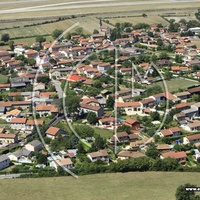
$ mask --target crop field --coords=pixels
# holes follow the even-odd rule
[[[29,199],[40,200],[46,199],[51,200],[75,200],[79,199],[84,200],[105,200],[109,199],[122,200],[161,200],[175,200],[175,193],[178,186],[182,184],[188,183],[200,185],[200,173],[190,173],[168,172],[136,172],[134,173],[126,173],[104,174],[82,176],[77,179],[70,177],[59,177],[32,179],[5,179],[0,181],[0,186],[1,200],[13,199],[18,200],[25,200]]]
[[[168,22],[159,16],[153,15],[155,16],[149,15],[146,17],[127,17],[111,18],[106,18],[107,21],[108,19],[110,23],[115,24],[118,22],[121,23],[125,22],[129,22],[133,24],[134,25],[138,23],[145,23],[149,24],[160,23],[167,26]]]

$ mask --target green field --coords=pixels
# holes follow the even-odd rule
[[[95,133],[99,134],[102,138],[108,139],[109,138],[113,135],[113,131],[111,130],[104,129],[98,128],[94,128],[95,132]]]
[[[82,176],[77,179],[70,177],[47,178],[33,179],[5,179],[0,181],[1,200],[15,199],[16,200],[28,200],[26,199],[42,200],[46,199],[51,200],[105,200],[111,199],[116,200],[175,200],[175,193],[178,186],[182,184],[188,183],[200,185],[200,173],[188,173],[156,172],[136,172],[134,173],[127,173],[105,174]]]
[[[170,79],[172,80],[166,81],[166,82],[169,92],[178,91],[178,89],[185,89],[190,86],[197,84],[199,83],[197,81],[189,80],[188,80],[177,78],[174,79]],[[163,83],[162,81],[158,82],[157,82],[152,85],[158,85],[162,87],[163,88],[164,88]]]
[[[0,75],[0,84],[5,83],[7,83],[8,77],[1,74]]]
[[[27,42],[29,46],[33,44],[35,41],[36,43],[36,41],[35,37],[31,37],[29,38],[25,38],[12,40],[15,42]],[[50,36],[43,36],[45,37],[47,42],[54,41],[54,39]]]

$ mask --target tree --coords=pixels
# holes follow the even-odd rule
[[[187,184],[181,185],[177,188],[175,196],[176,198],[176,200],[194,200],[198,198],[199,196],[196,195],[195,197],[195,192],[191,190],[187,191],[186,188],[193,188],[198,186],[189,183],[185,183]]]
[[[47,39],[42,36],[37,36],[36,38],[36,42],[39,42],[41,48],[42,41],[43,42],[47,41],[45,40]]]
[[[172,77],[172,73],[170,71],[166,71],[164,75],[164,77],[166,80],[170,80]]]
[[[121,132],[126,131],[124,132],[130,133],[131,127],[126,125],[121,125],[123,126],[119,126],[117,129],[117,132]]]
[[[35,66],[36,62],[36,60],[32,58],[28,59],[28,64],[31,66]]]
[[[37,162],[40,164],[46,164],[47,162],[47,157],[41,153],[38,155]]]
[[[67,109],[67,113],[71,115],[73,113],[77,112],[79,107],[80,107],[80,97],[72,95],[67,95],[67,97],[65,99],[65,104]]]
[[[115,102],[113,97],[109,96],[107,100],[106,101],[106,107],[109,108],[113,109],[114,105]]]
[[[52,36],[54,39],[58,38],[63,32],[63,30],[57,29],[53,31]]]
[[[93,83],[93,86],[96,88],[102,88],[102,84],[101,81],[97,80],[96,79]]]
[[[147,156],[152,158],[155,159],[159,156],[159,152],[153,144],[152,146],[151,146],[147,149],[146,154]]]
[[[95,113],[93,112],[89,112],[91,113],[88,113],[87,117],[87,121],[91,124],[96,124],[98,121],[98,119]]]
[[[82,143],[80,141],[77,147],[78,150],[77,151],[78,154],[82,154],[86,153],[86,152]]]
[[[99,31],[96,29],[94,29],[93,32],[93,34],[99,34]]]
[[[14,49],[14,41],[9,41],[9,46],[11,51],[15,50]]]
[[[150,116],[152,119],[153,120],[159,120],[160,118],[160,114],[157,112],[152,112],[151,111]]]
[[[7,33],[3,34],[2,33],[1,39],[2,41],[7,42],[10,38],[9,34]]]

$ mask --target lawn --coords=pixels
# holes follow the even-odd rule
[[[178,91],[178,89],[185,89],[190,86],[198,84],[197,82],[190,80],[188,80],[177,78],[173,79],[170,79],[172,80],[166,81],[166,82],[169,92]],[[158,85],[162,87],[163,88],[164,88],[163,83],[162,81],[158,82],[157,82],[152,85]]]
[[[1,74],[0,75],[0,84],[5,83],[7,83],[8,77]]]
[[[188,183],[200,185],[200,174],[198,173],[151,172],[136,172],[134,173],[127,173],[105,174],[82,176],[77,179],[70,177],[45,178],[35,179],[5,179],[0,181],[1,200],[13,199],[18,200],[25,200],[30,199],[41,200],[45,199],[52,200],[80,200],[107,200],[107,199],[124,200],[175,200],[175,193],[178,186],[182,184]]]
[[[35,41],[36,43],[35,37],[30,37],[30,38],[16,39],[12,41],[17,42],[22,42],[26,41],[27,42],[29,46],[33,44]],[[45,36],[47,42],[53,41],[53,38],[50,36]]]
[[[109,138],[113,135],[113,131],[111,130],[104,129],[98,128],[94,128],[95,132],[95,133],[99,134],[102,138],[108,139]]]

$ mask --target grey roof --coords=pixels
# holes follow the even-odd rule
[[[195,106],[191,106],[191,108],[186,110],[181,111],[185,114],[187,114],[195,112],[199,111],[197,110],[199,109]]]
[[[5,111],[5,107],[4,106],[0,106],[0,112],[4,112]]]
[[[21,83],[11,83],[11,87],[20,87],[25,86],[27,85],[23,82]]]
[[[6,155],[1,155],[0,158],[0,162],[2,162],[8,159],[8,156]]]
[[[17,78],[13,78],[11,79],[11,83],[19,83],[26,82],[30,82],[28,77],[15,77]]]
[[[43,143],[39,142],[41,141],[36,140],[32,141],[29,143],[27,143],[35,147],[39,146]]]
[[[28,150],[24,148],[23,149],[15,151],[13,154],[14,155],[18,158],[22,156],[27,156],[27,157],[31,155],[31,151]]]

